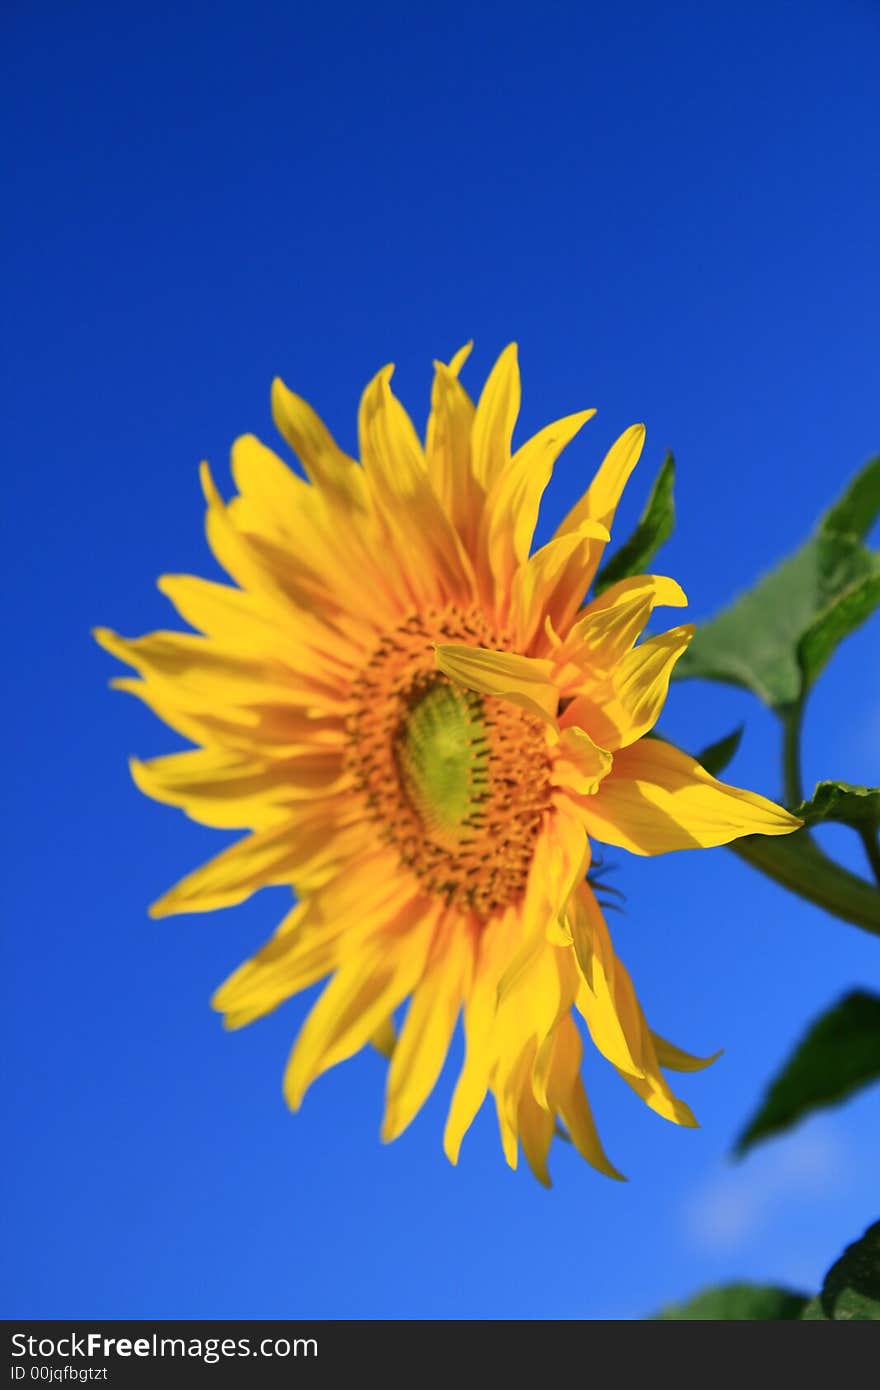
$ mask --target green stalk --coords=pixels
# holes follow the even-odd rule
[[[859,832],[870,864],[878,884],[880,887],[880,847],[878,843],[876,831],[870,827],[863,827]]]
[[[783,886],[832,914],[873,934],[880,936],[880,893],[876,887],[842,867],[824,853],[804,829],[792,835],[777,837],[750,836],[731,843],[728,847],[741,858]]]
[[[802,695],[797,701],[780,712],[783,728],[783,781],[785,801],[790,808],[804,800],[802,780],[800,744],[804,705],[804,699]]]

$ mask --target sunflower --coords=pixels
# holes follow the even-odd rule
[[[131,640],[99,628],[96,639],[137,673],[112,684],[136,695],[195,748],[131,765],[137,787],[207,825],[248,832],[156,902],[153,917],[236,905],[264,886],[289,885],[297,900],[269,941],[222,985],[212,1000],[230,1029],[249,1023],[328,976],[290,1054],[283,1089],[294,1110],[318,1075],[373,1042],[390,1057],[382,1137],[391,1141],[409,1125],[435,1085],[461,1013],[466,1049],[445,1125],[444,1150],[455,1164],[464,1135],[491,1091],[507,1162],[516,1167],[519,1148],[543,1183],[552,1137],[561,1130],[595,1169],[620,1178],[601,1146],[581,1078],[582,1020],[593,1043],[649,1107],[679,1125],[696,1123],[663,1074],[707,1065],[649,1030],[625,966],[615,953],[590,873],[593,841],[641,855],[719,845],[746,834],[786,835],[801,822],[761,796],[720,783],[688,755],[650,735],[666,698],[671,670],[693,635],[689,624],[638,640],[656,605],[681,607],[687,600],[674,579],[652,575],[621,580],[585,604],[621,493],[642,449],[645,428],[633,425],[614,443],[585,494],[542,548],[530,553],[541,497],[558,456],[594,412],[584,410],[549,425],[511,452],[521,390],[515,344],[501,352],[475,406],[458,379],[469,349],[436,366],[425,446],[391,388],[392,366],[383,368],[364,391],[359,412],[360,462],[344,454],[310,406],[276,379],[271,396],[275,425],[303,464],[303,477],[251,435],[231,449],[235,499],[225,503],[203,464],[208,541],[231,586],[185,575],[163,576],[158,585],[194,632],[161,631]]]

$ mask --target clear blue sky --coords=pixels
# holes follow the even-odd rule
[[[7,283],[4,442],[6,647],[4,1047],[10,1108],[6,1316],[629,1317],[718,1277],[776,1278],[811,1284],[872,1215],[879,1125],[876,1090],[730,1170],[723,1159],[756,1094],[807,1020],[853,984],[878,985],[878,943],[785,895],[723,851],[617,863],[628,906],[616,934],[656,1028],[693,1050],[727,1049],[718,1066],[684,1084],[704,1128],[681,1132],[649,1113],[597,1057],[587,1057],[588,1084],[609,1150],[632,1182],[608,1184],[559,1146],[552,1193],[504,1167],[488,1108],[452,1170],[439,1149],[450,1071],[416,1125],[391,1149],[378,1143],[383,1063],[367,1054],[319,1082],[296,1118],[281,1099],[282,1065],[307,999],[240,1034],[225,1035],[207,1005],[212,988],[270,932],[286,905],[280,890],[224,913],[149,923],[145,905],[224,838],[140,797],[128,780],[125,757],[170,751],[175,740],[133,702],[104,689],[114,666],[87,637],[96,622],[136,634],[170,620],[152,580],[165,570],[210,573],[195,467],[208,456],[224,479],[228,446],[244,430],[271,436],[267,389],[275,373],[315,403],[350,448],[360,388],[386,359],[398,362],[397,388],[420,420],[427,406],[430,363],[473,335],[472,387],[507,340],[521,343],[525,431],[583,405],[599,407],[549,492],[543,527],[570,502],[612,438],[635,419],[648,422],[646,461],[619,523],[624,535],[666,446],[679,457],[678,530],[662,559],[704,617],[799,540],[850,473],[880,447],[877,102],[880,8],[867,0],[658,4],[296,5],[258,3],[7,5],[5,12],[3,256]],[[880,782],[877,621],[843,649],[808,711],[806,774]],[[776,794],[772,720],[743,694],[689,683],[675,688],[664,730],[693,748],[749,720],[731,778]]]

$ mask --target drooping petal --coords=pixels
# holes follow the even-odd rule
[[[619,1073],[627,1083],[651,1109],[672,1123],[691,1128],[699,1126],[689,1106],[673,1093],[661,1070],[650,1032],[627,970],[618,958],[615,971],[615,990],[617,1007],[622,1017],[626,1017],[628,1030],[632,1033],[638,1031],[640,1039],[639,1050],[642,1063],[642,1076],[618,1067]]]
[[[397,1138],[416,1115],[434,1086],[445,1059],[471,971],[474,939],[457,917],[451,917],[440,928],[422,978],[415,988],[394,1052],[388,1077],[386,1107],[381,1137],[387,1142]]]
[[[555,1130],[555,1116],[539,1105],[528,1082],[528,1072],[536,1049],[533,1043],[525,1052],[522,1064],[523,1077],[519,1089],[519,1100],[516,1117],[518,1138],[532,1173],[542,1185],[549,1188],[551,1184],[547,1163],[549,1151]]]
[[[499,980],[520,938],[519,914],[515,908],[509,908],[486,923],[479,936],[473,977],[465,1009],[465,1060],[453,1093],[443,1137],[444,1152],[452,1164],[457,1163],[463,1138],[483,1103],[490,1083],[496,1052],[492,1029],[496,1013]]]
[[[644,1076],[644,1069],[638,1035],[628,1032],[621,1017],[614,991],[614,979],[606,973],[605,962],[596,952],[593,957],[592,988],[582,983],[576,999],[577,1008],[587,1025],[594,1045],[621,1072],[631,1076]]]
[[[553,1057],[547,1084],[547,1098],[549,1106],[561,1118],[576,1149],[598,1171],[617,1181],[626,1181],[624,1177],[608,1158],[601,1143],[580,1074],[580,1069],[583,1047],[576,1025],[570,1015],[562,1019],[554,1035]]]
[[[651,1037],[659,1065],[663,1068],[686,1073],[695,1072],[704,1069],[716,1061],[722,1054],[723,1048],[707,1057],[700,1057],[689,1053],[673,1044],[655,1032],[651,1031]]]
[[[640,855],[653,855],[679,849],[718,846],[748,834],[779,835],[796,831],[803,822],[763,796],[719,782],[684,752],[658,739],[646,739],[615,754],[613,769],[594,796],[580,803],[580,815],[591,837]]]

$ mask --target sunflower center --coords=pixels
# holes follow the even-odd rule
[[[440,843],[457,841],[466,829],[478,825],[480,807],[486,796],[488,760],[488,743],[480,696],[455,685],[439,675],[416,702],[402,722],[394,745],[402,787],[426,828]]]
[[[348,768],[382,837],[396,846],[402,863],[418,876],[426,890],[484,918],[522,896],[542,818],[550,806],[550,767],[544,724],[509,702],[476,694],[450,681],[436,669],[433,647],[437,642],[459,642],[498,649],[511,649],[506,635],[492,630],[480,613],[453,608],[414,616],[383,638],[353,687],[348,722]]]

